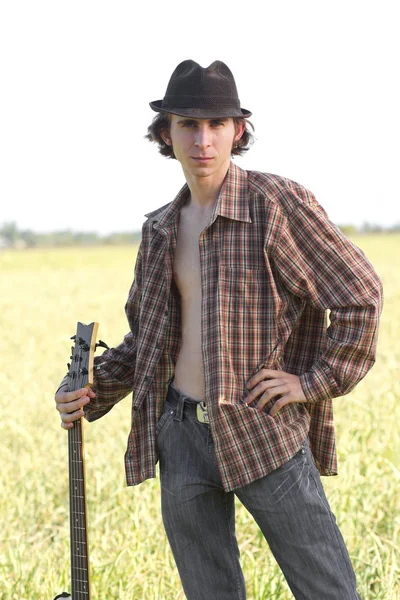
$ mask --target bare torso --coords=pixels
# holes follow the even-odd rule
[[[201,341],[201,304],[202,300],[199,247],[199,236],[209,223],[213,207],[206,210],[193,209],[189,204],[181,210],[177,242],[174,260],[174,279],[180,294],[181,306],[181,325],[182,337],[180,350],[175,368],[174,386],[184,394],[198,400],[203,400],[205,396],[205,385]]]

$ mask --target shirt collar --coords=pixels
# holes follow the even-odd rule
[[[251,223],[251,220],[248,201],[248,189],[247,172],[231,162],[221,189],[212,217],[211,222],[214,222],[218,215],[234,220]],[[189,198],[190,191],[186,183],[175,198],[174,201],[163,207],[145,215],[148,218],[153,221],[154,229],[164,229],[169,227],[177,222],[179,212]]]
[[[212,220],[213,222],[218,215],[234,220],[252,223],[250,215],[248,197],[248,189],[247,172],[231,162],[230,167],[228,171],[219,195]]]

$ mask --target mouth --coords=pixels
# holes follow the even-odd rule
[[[213,157],[190,157],[197,162],[202,163],[206,163],[213,160]]]

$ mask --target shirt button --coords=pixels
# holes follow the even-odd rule
[[[167,309],[164,313],[165,316],[168,316],[169,313]]]

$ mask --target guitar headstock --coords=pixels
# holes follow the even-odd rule
[[[71,363],[68,364],[69,370],[68,374],[69,380],[69,390],[74,391],[81,388],[90,386],[93,382],[93,376],[94,354],[96,347],[96,338],[99,325],[95,322],[87,325],[78,322],[76,335],[71,338],[75,343],[71,355]]]

